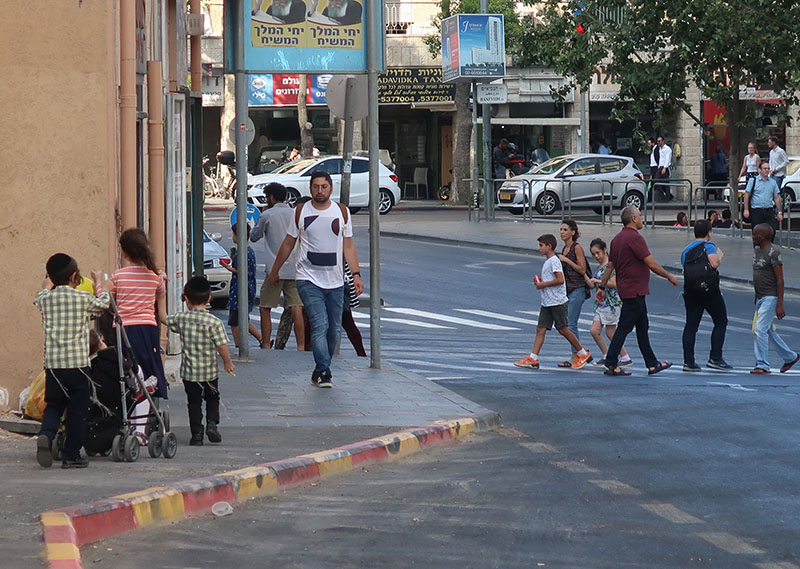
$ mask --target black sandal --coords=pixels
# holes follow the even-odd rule
[[[648,375],[653,375],[670,368],[672,365],[669,361],[664,361],[659,363],[653,368],[648,370]]]
[[[572,367],[572,363],[568,360],[567,360],[558,364],[558,367],[561,368],[570,368]]]
[[[630,376],[631,372],[623,369],[618,366],[614,369],[609,367],[605,367],[604,374],[610,376]]]

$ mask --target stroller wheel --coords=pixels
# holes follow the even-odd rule
[[[170,418],[169,411],[165,410],[161,412],[162,420],[163,420],[165,428],[165,432],[169,432],[170,430]]]
[[[156,458],[162,454],[162,448],[163,436],[159,431],[155,431],[150,434],[147,446],[149,454],[151,458]]]
[[[125,437],[123,455],[126,462],[134,462],[138,459],[139,453],[139,441],[137,437],[133,435],[129,435]]]
[[[115,462],[123,462],[123,435],[120,433],[115,436],[112,442],[111,452],[112,460]]]
[[[57,432],[51,443],[51,455],[55,461],[62,461],[62,453],[66,437],[66,432],[62,430]]]
[[[162,445],[162,452],[164,457],[169,459],[174,458],[177,452],[177,436],[172,432],[168,432],[165,436]]]

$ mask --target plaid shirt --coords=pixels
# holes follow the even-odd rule
[[[183,381],[202,382],[208,382],[218,378],[217,346],[227,344],[228,340],[223,322],[203,308],[185,311],[167,317],[167,325],[169,329],[181,336],[183,349],[180,372]]]
[[[50,369],[89,367],[89,319],[92,314],[100,314],[110,306],[110,293],[97,291],[99,296],[94,296],[84,291],[77,290],[67,285],[62,285],[51,289],[44,289],[37,294],[34,303],[41,311],[45,338],[45,350],[44,367]]]

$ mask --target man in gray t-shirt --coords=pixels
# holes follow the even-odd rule
[[[271,328],[271,309],[279,305],[281,293],[283,295],[285,312],[290,313],[293,321],[298,350],[305,350],[305,331],[303,315],[303,305],[296,286],[296,274],[293,254],[289,262],[282,265],[278,273],[279,283],[273,284],[266,278],[261,287],[259,304],[260,308],[262,339],[262,349],[270,348]],[[267,199],[268,209],[264,210],[250,233],[250,239],[253,243],[264,237],[266,257],[265,261],[267,276],[271,270],[290,225],[294,223],[295,210],[285,203],[287,189],[280,183],[270,183],[265,187],[264,192]],[[288,328],[282,343],[276,336],[275,347],[282,349],[281,343],[285,344],[288,333]],[[282,314],[281,322],[285,319]]]
[[[756,313],[753,330],[755,336],[754,347],[756,363],[750,374],[771,374],[768,358],[770,341],[772,341],[778,353],[784,362],[780,370],[783,374],[800,360],[800,355],[788,347],[774,327],[774,318],[783,319],[785,315],[784,304],[784,283],[782,263],[779,249],[772,243],[773,229],[769,224],[763,223],[753,227],[753,243],[755,247],[753,265],[753,279],[756,303]]]

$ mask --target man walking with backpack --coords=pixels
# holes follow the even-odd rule
[[[706,365],[710,368],[721,370],[730,370],[734,368],[723,359],[722,352],[728,320],[725,302],[720,289],[718,268],[724,256],[722,250],[710,241],[712,230],[710,222],[705,219],[697,220],[694,226],[695,240],[686,246],[681,255],[681,261],[684,271],[684,299],[686,310],[686,321],[682,336],[684,360],[683,372],[694,372],[702,370],[695,361],[694,353],[696,334],[704,312],[708,312],[713,322],[710,357]]]

